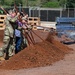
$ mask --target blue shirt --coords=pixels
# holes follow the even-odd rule
[[[15,29],[15,36],[17,37],[21,37],[21,31],[17,29]]]

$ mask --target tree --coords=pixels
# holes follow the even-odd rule
[[[75,6],[75,0],[59,0],[60,5],[63,7],[67,6],[65,7],[69,8],[74,8]]]
[[[4,5],[5,1],[4,0],[0,0],[0,4],[3,5]]]
[[[67,0],[59,0],[59,3],[61,7],[65,7],[66,6]]]
[[[72,8],[74,8],[75,6],[75,0],[67,0],[67,7]]]
[[[14,0],[14,2],[18,7],[20,3],[21,4],[22,4],[22,0]]]

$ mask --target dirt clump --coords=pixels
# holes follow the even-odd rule
[[[28,68],[41,67],[51,65],[55,62],[60,60],[64,58],[65,54],[69,53],[71,50],[71,49],[64,45],[52,38],[55,37],[51,34],[49,34],[49,35],[46,40],[45,40],[34,45],[31,45],[20,52],[12,57],[8,60],[1,63],[0,64],[0,69],[7,69],[12,70],[19,69]],[[45,36],[44,33],[43,36]]]
[[[4,41],[3,40],[4,32],[3,30],[0,30],[0,42]]]
[[[2,30],[0,30],[0,47],[2,47],[3,43],[3,41],[4,31]]]

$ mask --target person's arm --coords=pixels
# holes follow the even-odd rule
[[[8,18],[9,21],[14,23],[18,18],[18,16],[21,14],[17,13],[17,14],[13,19],[11,16],[9,17]]]

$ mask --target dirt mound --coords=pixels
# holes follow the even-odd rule
[[[0,30],[0,42],[4,41],[3,40],[4,31],[2,30]]]
[[[53,64],[53,63],[62,59],[63,59],[63,58],[65,55],[66,54],[72,50],[59,42],[53,39],[53,35],[51,34],[49,34],[49,35],[45,41],[38,43],[34,45],[32,45],[23,50],[17,54],[12,57],[8,60],[1,63],[0,64],[0,69],[10,69],[8,70],[12,69],[10,70],[14,69],[18,69],[29,68],[46,66]],[[45,35],[41,33],[44,37]]]
[[[72,49],[69,48],[65,45],[61,43],[55,39],[54,38],[58,37],[54,34],[50,33],[49,34],[46,40],[47,41],[54,45],[56,47],[64,52],[67,52]]]
[[[3,42],[4,31],[2,30],[0,30],[0,48],[2,46]]]

